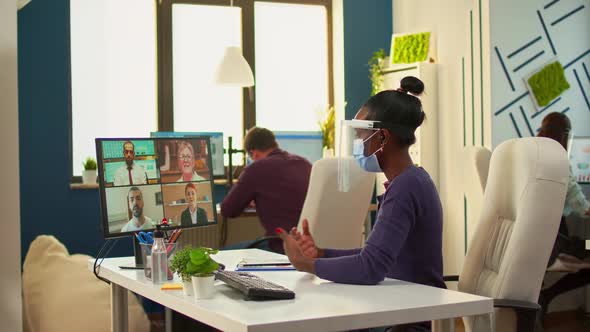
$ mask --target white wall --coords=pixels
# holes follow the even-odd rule
[[[463,171],[460,162],[464,145],[489,145],[491,140],[489,120],[489,100],[485,91],[485,80],[480,79],[482,73],[486,76],[485,66],[480,66],[479,39],[479,10],[471,0],[451,0],[447,1],[427,0],[393,1],[393,33],[432,31],[437,50],[435,59],[438,64],[438,90],[439,102],[438,106],[439,126],[439,189],[444,211],[444,223],[443,246],[445,274],[458,274],[461,270],[465,249],[464,204],[462,182]],[[475,97],[471,103],[471,27],[470,14],[473,19],[473,92]],[[485,46],[486,31],[481,31]],[[482,57],[485,64],[487,57]],[[485,19],[482,24],[485,30]],[[482,91],[484,102],[482,106]]]
[[[518,137],[517,127],[522,137],[535,136],[544,116],[552,112],[560,112],[569,108],[566,114],[570,117],[575,135],[590,136],[590,6],[587,0],[560,1],[546,8],[550,1],[542,2],[535,0],[495,0],[490,10],[492,71],[492,109],[494,113],[498,112],[515,99],[527,91],[524,78],[539,69],[548,62],[558,60],[565,66],[581,55],[587,54],[564,70],[571,88],[563,93],[561,100],[540,114],[534,115],[536,110],[530,95],[526,96],[497,115],[493,116],[493,145],[496,146],[506,139]],[[495,49],[496,46],[514,87],[513,91]],[[583,6],[584,7],[560,22],[552,23]],[[534,43],[509,58],[507,57],[534,40]],[[519,67],[538,54],[541,55],[518,70]],[[547,29],[546,34],[538,14],[540,14]],[[576,81],[575,70],[582,86]],[[510,20],[506,17],[518,17],[518,20]],[[586,101],[581,89],[586,91]],[[555,55],[549,41],[553,43]]]
[[[0,172],[0,194],[0,210],[2,214],[0,225],[3,235],[0,245],[0,252],[2,252],[2,264],[0,268],[0,322],[4,331],[22,331],[22,317],[21,278],[20,227],[19,190],[18,117],[17,82],[17,25],[16,0],[0,0],[0,140],[2,147],[3,155]]]

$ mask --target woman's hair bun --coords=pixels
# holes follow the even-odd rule
[[[413,76],[406,76],[401,80],[400,85],[401,89],[410,93],[416,96],[418,96],[422,94],[424,90],[424,83],[419,79]]]

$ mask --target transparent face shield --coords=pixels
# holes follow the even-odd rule
[[[382,135],[380,135],[381,128],[380,121],[358,120],[341,120],[340,138],[338,150],[338,191],[347,192],[354,188],[364,175],[368,172],[381,172],[375,154],[382,149]]]

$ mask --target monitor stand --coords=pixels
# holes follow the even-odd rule
[[[134,255],[135,264],[133,265],[127,265],[119,266],[119,268],[124,269],[137,269],[141,270],[144,269],[142,255],[141,250],[142,250],[138,240],[136,236],[132,236]]]

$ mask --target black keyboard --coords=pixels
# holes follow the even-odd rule
[[[234,271],[218,271],[216,274],[216,279],[222,281],[243,293],[246,300],[257,300],[292,299],[296,296],[294,292],[282,286],[268,281],[250,273]]]

